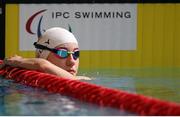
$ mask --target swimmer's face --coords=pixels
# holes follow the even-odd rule
[[[63,58],[52,52],[51,52],[48,57],[47,60],[54,64],[70,73],[75,76],[77,74],[78,70],[79,62],[79,58],[76,58],[75,54],[73,58],[73,54],[69,54],[68,55],[68,56]],[[56,49],[59,49],[66,53],[67,50],[69,53],[73,52],[72,53],[79,51],[79,48],[77,44],[75,43],[64,43],[66,44],[62,44],[56,47]]]

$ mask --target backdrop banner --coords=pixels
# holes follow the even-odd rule
[[[137,26],[137,4],[20,4],[19,13],[19,26],[20,24],[19,33],[19,45],[20,51],[30,51],[34,50],[33,44],[43,32],[47,29],[51,27],[62,27],[72,31],[72,32],[78,40],[81,50],[136,50]]]

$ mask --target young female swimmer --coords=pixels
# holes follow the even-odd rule
[[[76,79],[81,79],[90,80],[90,78],[83,76],[76,76],[78,71],[79,61],[79,48],[78,43],[75,37],[72,33],[65,29],[58,27],[54,27],[45,31],[45,33],[39,38],[37,42],[33,43],[36,49],[36,58],[25,58],[16,55],[5,60],[4,61],[3,65],[8,65],[16,67],[19,67],[27,69],[36,70],[47,73],[56,75],[60,77]]]

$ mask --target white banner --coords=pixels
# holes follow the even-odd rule
[[[137,4],[20,4],[20,15],[19,22],[20,26],[19,30],[20,36],[19,46],[21,51],[24,50],[34,50],[33,43],[36,41],[39,34],[44,32],[47,29],[51,27],[63,27],[69,29],[68,27],[71,27],[72,32],[78,40],[79,44],[81,50],[136,50],[137,20]]]

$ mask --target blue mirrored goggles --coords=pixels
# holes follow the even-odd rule
[[[36,41],[34,44],[35,48],[40,49],[48,50],[54,53],[59,57],[62,58],[67,58],[71,53],[72,55],[74,60],[77,60],[75,59],[79,58],[80,54],[79,50],[72,52],[68,51],[65,49],[61,48],[57,49],[53,48],[49,48],[43,45],[39,44],[38,45]]]

